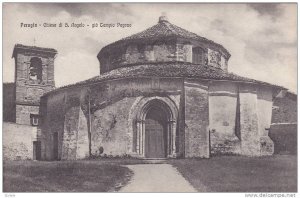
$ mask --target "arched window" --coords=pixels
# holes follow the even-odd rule
[[[195,47],[194,49],[193,47],[192,56],[193,54],[192,58],[192,62],[195,64],[204,64],[205,62],[205,53],[203,49],[199,47]]]
[[[42,63],[41,59],[37,57],[33,57],[32,59],[31,57],[30,64],[29,73],[29,77],[31,80],[35,80],[42,81]]]

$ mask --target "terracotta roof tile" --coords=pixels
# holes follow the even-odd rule
[[[70,88],[74,88],[80,86],[88,85],[89,84],[108,80],[124,78],[131,78],[154,77],[177,77],[196,78],[208,80],[225,80],[239,82],[251,83],[263,85],[272,86],[277,88],[284,89],[283,87],[260,81],[244,77],[231,73],[224,72],[223,70],[209,66],[202,65],[189,63],[179,62],[170,62],[166,63],[165,62],[161,63],[153,63],[137,65],[132,65],[128,67],[119,68],[95,77],[89,79],[84,81],[62,87],[59,88],[45,94],[47,95],[58,90],[70,87]]]
[[[230,56],[230,53],[221,45],[213,41],[203,37],[177,26],[167,21],[162,21],[157,24],[143,31],[124,38],[108,45],[104,47],[101,51],[110,48],[119,44],[137,41],[146,40],[157,40],[165,38],[181,38],[195,40],[204,42],[215,45],[216,46],[222,49],[226,53]]]
[[[57,50],[56,50],[52,48],[47,48],[32,46],[28,46],[20,44],[16,44],[14,47],[13,53],[12,56],[13,58],[16,52],[16,50],[20,49],[31,50],[40,51],[50,53],[55,55],[56,53],[57,55]]]

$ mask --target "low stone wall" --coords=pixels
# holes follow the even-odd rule
[[[270,128],[269,137],[273,140],[274,144],[274,154],[297,154],[297,124],[295,123],[281,123],[275,124],[273,123]]]
[[[6,160],[20,160],[33,159],[33,142],[35,139],[37,131],[37,128],[35,127],[24,125],[17,124],[15,123],[3,122],[3,159]]]
[[[297,95],[290,92],[286,92],[288,93],[283,97],[279,97],[275,98],[273,105],[272,119],[272,123],[290,123],[297,122]]]

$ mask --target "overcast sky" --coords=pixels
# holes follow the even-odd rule
[[[296,93],[297,86],[297,4],[153,4],[97,4],[93,3],[77,4],[58,3],[54,4],[42,3],[23,4],[15,3],[3,3],[3,82],[10,82],[14,81],[14,61],[11,57],[14,45],[18,43],[26,45],[33,45],[43,47],[55,48],[58,52],[55,62],[55,79],[57,87],[87,79],[99,74],[99,64],[96,57],[101,48],[110,43],[143,30],[156,24],[160,15],[165,12],[170,22],[176,25],[221,44],[232,54],[229,63],[229,71],[244,76],[283,86]],[[21,23],[60,23],[60,22],[93,24],[91,23],[126,23],[132,24],[132,28],[46,28],[42,27],[32,28],[21,28]]]

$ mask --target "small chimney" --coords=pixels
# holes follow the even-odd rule
[[[168,19],[165,12],[163,12],[161,16],[159,18],[159,23],[164,22],[168,22]]]

